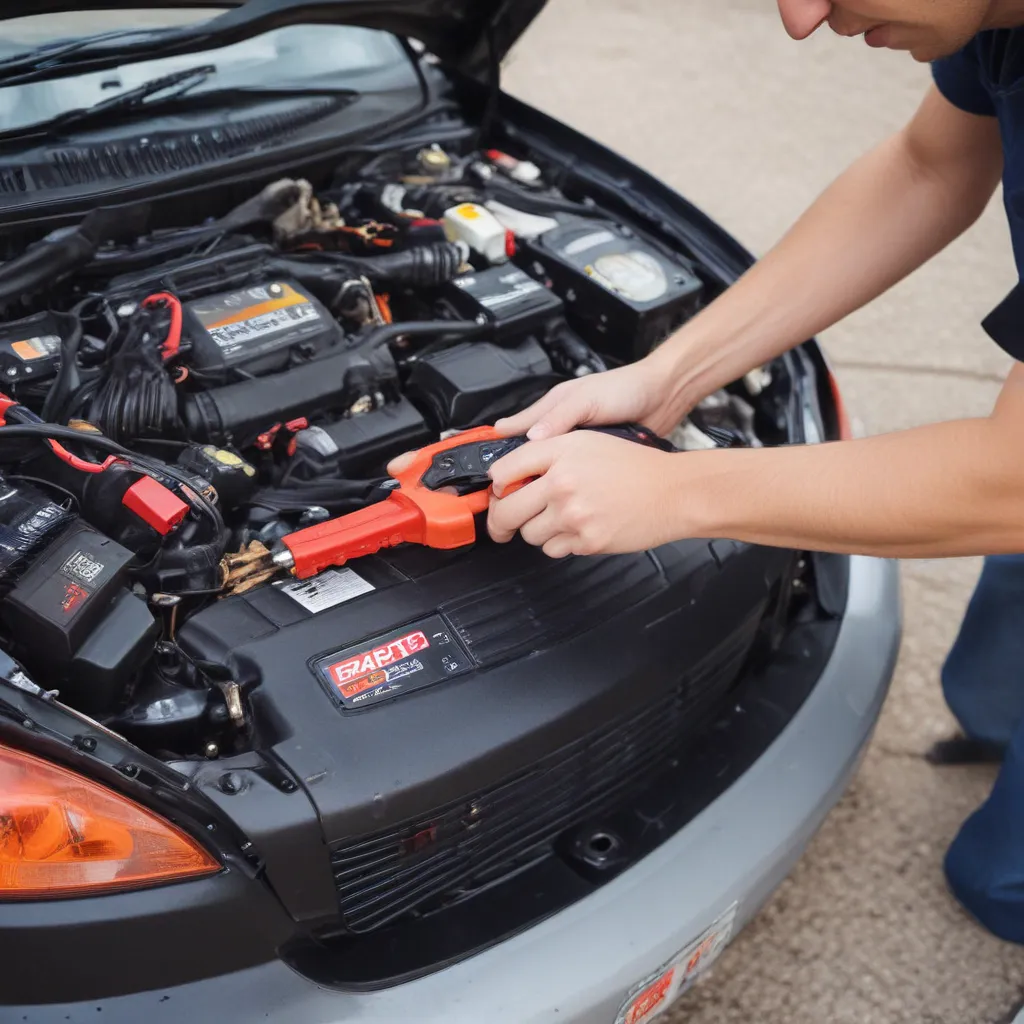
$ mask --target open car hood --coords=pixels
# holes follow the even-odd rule
[[[148,38],[141,34],[129,44],[115,40],[100,53],[89,52],[86,62],[92,68],[117,65],[129,56],[158,57],[198,51],[227,45],[258,33],[297,23],[349,24],[382,30],[423,42],[427,49],[450,65],[470,74],[482,74],[495,57],[501,60],[543,7],[546,0],[245,0],[234,2],[217,2],[216,8],[232,8],[204,23],[166,31]],[[102,0],[96,3],[74,3],[67,0],[11,0],[3,5],[0,18],[5,19],[23,16],[101,10],[145,8],[138,0]],[[200,8],[211,5],[188,0],[161,0],[160,8]],[[42,68],[36,67],[33,77],[50,77]],[[67,71],[54,67],[53,78]]]

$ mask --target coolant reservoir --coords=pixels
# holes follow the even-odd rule
[[[508,231],[490,211],[481,205],[473,203],[462,203],[445,211],[443,220],[446,234],[451,241],[463,241],[493,264],[504,262],[508,259]]]

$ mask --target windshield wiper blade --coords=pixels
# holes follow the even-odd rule
[[[135,88],[85,108],[78,108],[64,112],[50,119],[0,131],[0,142],[7,142],[52,134],[70,126],[79,126],[89,122],[102,121],[111,116],[140,110],[151,105],[161,105],[183,95],[216,73],[215,65],[201,65],[152,79]],[[157,100],[149,100],[153,95],[167,92]]]
[[[5,58],[0,58],[0,72],[5,72],[9,69],[24,70],[42,69],[63,63],[64,59],[84,49],[98,48],[107,43],[128,39],[135,37],[140,40],[149,38],[163,30],[147,28],[135,28],[118,30],[75,38],[64,38],[51,41],[29,50],[17,52]]]
[[[104,70],[126,63],[195,53],[243,41],[261,33],[293,24],[336,24],[339,20],[339,8],[352,6],[361,10],[368,6],[375,9],[380,5],[366,0],[246,0],[246,2],[207,20],[183,26],[146,30],[128,30],[123,34],[93,36],[70,42],[66,48],[54,43],[55,48],[15,55],[0,62],[0,87],[64,77],[72,73]]]
[[[68,111],[44,122],[26,127],[27,132],[48,131],[95,120],[101,120],[114,113],[120,114],[137,110],[147,105],[147,100],[154,95],[167,92],[158,102],[163,103],[183,95],[202,83],[217,72],[215,64],[197,66],[152,79],[135,88],[88,107]]]

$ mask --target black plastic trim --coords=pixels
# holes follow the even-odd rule
[[[838,620],[819,620],[796,626],[786,638],[771,665],[747,675],[733,692],[728,709],[687,745],[675,765],[640,796],[631,798],[627,805],[576,830],[608,833],[619,840],[621,854],[602,868],[572,862],[573,835],[565,835],[562,856],[546,858],[474,898],[433,915],[365,935],[328,937],[291,943],[283,956],[292,967],[318,984],[345,990],[368,991],[403,983],[444,968],[496,944],[554,914],[599,888],[683,828],[750,769],[791,720],[814,688],[832,652],[840,628]]]

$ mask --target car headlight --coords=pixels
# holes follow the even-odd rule
[[[0,745],[0,899],[38,899],[86,895],[137,888],[211,874],[221,869],[219,863],[189,836],[151,811],[77,773],[18,750]]]

